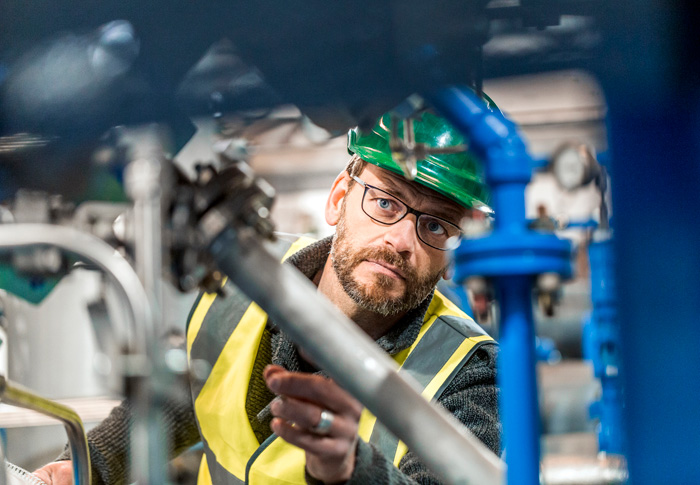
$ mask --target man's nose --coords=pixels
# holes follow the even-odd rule
[[[409,214],[398,222],[392,225],[387,227],[387,231],[384,238],[385,242],[393,247],[396,252],[401,253],[413,253],[418,242],[416,231],[416,215]]]

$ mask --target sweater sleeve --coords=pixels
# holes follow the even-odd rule
[[[113,485],[129,483],[130,475],[129,465],[130,435],[129,431],[134,421],[133,408],[129,402],[125,400],[119,406],[115,407],[107,418],[87,433],[92,471],[92,485]],[[165,429],[168,434],[168,457],[173,458],[200,440],[199,434],[190,400],[173,399],[165,402],[162,408]],[[70,460],[70,452],[67,446],[57,460]]]
[[[501,427],[498,415],[498,389],[496,385],[496,367],[497,345],[485,345],[480,347],[449,385],[438,401],[495,453],[500,453],[500,443]],[[352,478],[346,483],[350,485],[387,484],[391,485],[408,484],[441,484],[438,476],[428,469],[413,452],[409,451],[401,460],[397,469],[376,447],[361,440],[358,444],[355,467]]]

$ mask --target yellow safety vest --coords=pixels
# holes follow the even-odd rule
[[[187,340],[188,359],[207,359],[213,367],[205,383],[191,383],[195,413],[205,451],[199,471],[198,484],[305,484],[305,452],[272,434],[262,445],[256,438],[248,418],[245,407],[248,386],[260,341],[267,323],[267,314],[230,283],[231,293],[225,298],[219,298],[214,294],[202,294],[195,305],[188,321]],[[412,375],[422,387],[422,395],[429,400],[436,400],[479,346],[495,342],[488,335],[450,301],[436,291],[424,319],[424,323],[414,344],[393,356],[401,371]],[[392,434],[365,408],[359,424],[359,438],[376,445],[396,466],[408,450],[405,444]],[[303,238],[292,245],[285,258],[312,242]]]

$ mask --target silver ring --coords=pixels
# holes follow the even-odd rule
[[[320,419],[317,425],[309,429],[314,433],[320,435],[325,435],[329,434],[331,427],[335,417],[333,413],[327,410],[322,410]]]

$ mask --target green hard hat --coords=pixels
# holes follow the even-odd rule
[[[444,195],[465,207],[479,209],[488,212],[489,191],[485,183],[481,163],[474,155],[467,151],[454,153],[427,154],[424,159],[417,160],[417,172],[414,179],[423,185]],[[395,160],[390,146],[392,117],[390,112],[382,116],[371,131],[364,131],[357,128],[351,129],[348,134],[348,151],[359,156],[365,161],[400,174],[405,172]],[[443,148],[466,144],[462,134],[445,120],[428,110],[424,110],[413,116],[413,126],[414,140],[416,144],[424,144],[426,148]],[[399,124],[396,131],[403,140],[403,121],[395,117]],[[490,99],[485,98],[490,109],[498,109]]]

